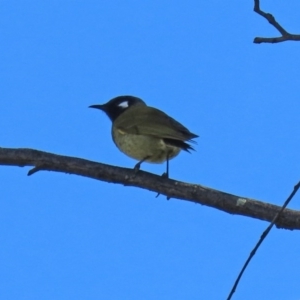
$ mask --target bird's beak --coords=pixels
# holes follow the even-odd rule
[[[89,106],[89,108],[93,108],[103,110],[101,111],[106,111],[106,107],[104,103],[103,105],[93,105]]]

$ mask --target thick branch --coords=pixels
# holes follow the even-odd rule
[[[268,13],[266,13],[260,9],[260,1],[258,0],[254,0],[254,11],[263,17],[280,32],[282,36],[278,37],[269,38],[257,37],[254,39],[254,43],[276,43],[283,42],[288,40],[293,41],[300,41],[300,35],[298,34],[291,34],[284,29],[276,20],[272,14]]]
[[[204,205],[210,206],[229,213],[247,216],[271,222],[275,215],[281,208],[275,205],[247,198],[226,193],[196,184],[190,184],[161,177],[147,172],[141,171],[136,172],[132,169],[116,167],[90,161],[78,158],[58,155],[31,149],[20,149],[0,148],[0,165],[22,166],[35,166],[28,174],[29,175],[41,170],[52,171],[74,174],[112,183],[122,184],[126,186],[134,186],[146,189],[174,198],[185,200]],[[281,216],[276,222],[277,227],[289,229],[300,229],[300,211],[286,209]]]

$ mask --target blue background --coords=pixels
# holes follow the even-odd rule
[[[292,42],[256,45],[252,42],[255,36],[279,36],[278,32],[265,20],[253,12],[253,1],[133,1],[4,1],[0,1],[0,65],[0,131],[1,147],[28,147],[58,154],[73,156],[124,167],[133,167],[136,162],[119,152],[111,140],[109,119],[99,111],[88,109],[89,105],[103,103],[118,95],[130,94],[140,97],[150,105],[162,109],[199,135],[197,149],[192,155],[182,153],[170,163],[170,176],[175,179],[207,186],[230,193],[281,205],[300,178],[299,147],[299,108],[300,76],[299,43]],[[224,213],[215,209],[163,197],[155,198],[155,192],[101,182],[77,176],[50,172],[40,172],[30,177],[25,176],[29,168],[1,166],[0,237],[0,299],[225,299],[246,258],[268,223],[254,219]],[[233,299],[299,299],[300,263],[300,232],[274,229],[262,245],[246,272]],[[300,4],[264,1],[261,8],[273,13],[284,27],[292,32],[298,31]],[[164,171],[165,165],[144,164],[142,169],[158,174]],[[289,207],[300,210],[298,194]]]

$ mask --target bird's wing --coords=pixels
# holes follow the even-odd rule
[[[137,134],[150,135],[162,138],[179,140],[182,141],[188,141],[199,136],[192,133],[185,127],[181,124],[158,109],[146,106],[141,106],[137,105],[127,110],[116,119],[114,126],[121,131],[130,134]]]

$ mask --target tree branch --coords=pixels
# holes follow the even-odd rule
[[[280,207],[272,204],[234,195],[199,185],[186,183],[166,178],[143,171],[136,172],[132,169],[117,167],[78,158],[58,155],[41,151],[30,149],[22,149],[0,148],[0,165],[21,166],[35,166],[28,174],[29,176],[38,171],[54,171],[78,175],[112,183],[122,184],[126,186],[133,186],[142,188],[174,198],[188,201],[216,208],[231,214],[237,214],[271,222],[280,209]],[[278,220],[275,223],[277,227],[288,229],[300,229],[300,211],[285,209]]]
[[[266,13],[260,9],[260,1],[258,0],[254,0],[254,11],[263,17],[280,32],[282,36],[278,37],[269,38],[257,37],[254,39],[254,43],[276,43],[283,42],[288,40],[293,41],[300,41],[300,35],[298,34],[291,34],[284,29],[275,19],[273,15],[269,13]]]

